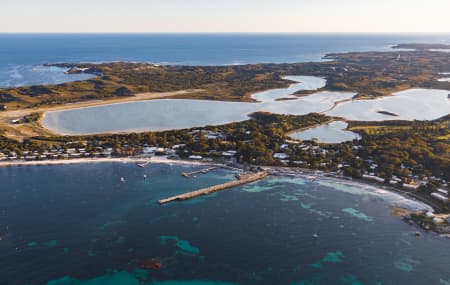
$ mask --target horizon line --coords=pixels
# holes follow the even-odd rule
[[[439,35],[446,34],[450,35],[450,32],[433,32],[435,31],[426,32],[422,31],[418,32],[413,32],[409,31],[405,32],[398,31],[390,32],[382,32],[376,31],[358,32],[353,31],[351,32],[318,32],[314,31],[310,32],[260,32],[262,31],[254,32],[249,32],[243,31],[211,32],[198,31],[186,32],[167,31],[155,32],[125,32],[103,31],[70,31],[66,32],[46,31],[0,31],[0,34],[398,34],[418,34]]]

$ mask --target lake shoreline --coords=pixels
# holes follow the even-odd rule
[[[80,101],[71,103],[52,105],[40,107],[16,109],[0,112],[0,121],[7,123],[12,119],[20,117],[23,117],[32,113],[41,113],[44,115],[49,112],[53,112],[89,108],[100,106],[119,104],[133,102],[148,101],[173,97],[181,95],[203,92],[203,89],[186,89],[184,90],[166,92],[148,92],[138,93],[122,98],[109,98],[98,100]]]
[[[216,126],[245,120],[249,114],[257,112],[268,112],[278,114],[301,115],[312,113],[317,113],[341,118],[345,121],[381,121],[392,120],[392,116],[378,113],[380,109],[397,115],[396,120],[412,121],[417,120],[434,120],[447,114],[445,109],[448,104],[448,90],[432,89],[416,89],[412,88],[392,95],[369,100],[353,100],[354,93],[324,91],[314,93],[306,97],[285,103],[281,101],[265,101],[258,103],[221,101],[213,100],[165,98],[154,100],[135,100],[128,102],[120,102],[112,103],[98,102],[93,106],[46,111],[39,126],[47,131],[63,135],[79,136],[116,133],[151,132],[186,129],[208,126]],[[403,106],[405,100],[421,106],[419,110],[414,111],[410,108]],[[281,89],[270,89],[260,94],[278,93]],[[155,114],[152,120],[148,120],[147,113]],[[168,120],[176,115],[180,117],[176,120]],[[205,116],[201,122],[197,119],[200,115]],[[189,112],[183,107],[190,105]],[[80,117],[86,118],[81,121],[75,118]],[[429,95],[426,103],[424,94]],[[117,120],[117,118],[128,118],[125,120]],[[282,89],[288,93],[290,89]],[[364,112],[355,110],[365,110]]]

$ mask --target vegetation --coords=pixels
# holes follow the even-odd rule
[[[251,101],[249,95],[255,92],[268,89],[285,87],[291,83],[281,78],[285,75],[308,75],[323,76],[327,78],[326,90],[347,91],[357,92],[359,97],[373,97],[390,95],[394,92],[411,88],[427,88],[450,89],[450,82],[440,82],[436,80],[441,72],[450,72],[450,58],[447,53],[429,51],[423,47],[436,48],[435,45],[422,46],[414,44],[418,51],[370,52],[331,54],[326,57],[331,61],[311,63],[273,64],[260,64],[229,66],[163,66],[145,63],[120,62],[97,64],[57,64],[57,66],[69,68],[69,73],[85,72],[97,75],[94,79],[55,85],[0,89],[0,103],[6,105],[8,110],[52,105],[97,99],[108,99],[149,92],[164,92],[193,89],[199,89],[203,91],[193,94],[181,94],[176,98],[184,98],[241,101]],[[398,45],[403,48],[412,46]]]
[[[400,44],[393,47],[393,48],[398,49],[409,49],[420,50],[439,49],[450,49],[450,45],[446,44],[425,44],[414,43],[410,44]]]
[[[314,113],[303,116],[279,115],[264,113],[254,113],[250,120],[219,126],[173,131],[104,135],[52,137],[36,137],[25,140],[21,143],[2,137],[0,141],[0,148],[4,151],[41,150],[68,145],[86,145],[88,149],[101,146],[114,148],[117,154],[131,154],[140,153],[143,145],[170,147],[184,143],[184,151],[180,156],[188,156],[192,154],[207,156],[221,156],[221,151],[236,150],[239,163],[250,163],[262,165],[282,165],[281,161],[274,159],[273,154],[281,151],[290,156],[289,162],[292,166],[297,165],[320,170],[337,170],[339,164],[348,164],[344,174],[358,178],[369,169],[371,163],[378,166],[371,170],[377,175],[388,180],[393,176],[408,177],[412,175],[427,176],[434,176],[450,180],[450,146],[448,137],[450,120],[449,116],[436,121],[421,121],[409,122],[405,121],[369,122],[350,122],[350,129],[363,135],[360,141],[349,142],[338,144],[320,144],[313,142],[308,142],[307,146],[298,144],[289,144],[289,148],[281,149],[282,145],[289,141],[288,132],[325,123],[332,119],[324,115]],[[215,139],[208,138],[206,134],[216,134]]]
[[[412,134],[402,131],[381,135],[365,137],[362,141],[365,150],[359,154],[364,158],[371,157],[378,166],[376,172],[378,176],[389,179],[394,175],[401,177],[408,177],[410,174],[429,177],[433,176],[442,178],[446,180],[450,180],[450,145],[448,141],[436,139],[436,135],[440,134],[439,132],[427,131]]]
[[[75,136],[54,136],[50,134],[39,136],[28,135],[20,142],[0,135],[0,151],[5,154],[16,153],[19,157],[26,152],[41,154],[55,149],[82,148],[91,156],[99,149],[112,148],[115,156],[140,154],[145,146],[177,149],[178,156],[187,157],[194,154],[222,160],[222,152],[235,151],[235,162],[263,165],[288,166],[338,172],[351,177],[360,178],[365,174],[370,173],[388,182],[397,177],[399,187],[414,180],[427,182],[418,193],[426,197],[445,180],[450,180],[450,115],[434,121],[415,121],[349,122],[349,129],[361,134],[361,140],[336,144],[320,144],[314,141],[304,142],[292,142],[288,136],[289,132],[325,123],[333,119],[324,115],[314,113],[302,116],[277,115],[265,113],[255,113],[246,121],[218,126],[172,131],[103,135]],[[69,73],[86,72],[96,74],[94,79],[57,85],[12,88],[0,90],[0,109],[12,110],[21,108],[54,105],[85,100],[118,98],[144,92],[161,92],[201,88],[201,92],[178,94],[176,98],[246,101],[250,101],[249,95],[257,91],[273,88],[286,87],[290,82],[282,79],[283,76],[296,74],[322,76],[327,78],[326,90],[355,91],[361,99],[389,95],[396,91],[412,88],[434,88],[450,90],[450,82],[440,82],[436,80],[441,72],[450,72],[450,58],[447,53],[428,51],[432,48],[446,48],[433,45],[399,45],[398,48],[414,48],[418,51],[372,52],[334,54],[326,56],[330,61],[316,63],[262,64],[235,66],[162,66],[142,63],[62,64],[57,66],[69,68]],[[20,119],[21,128],[32,134],[27,128],[39,128],[40,114],[29,112]],[[21,131],[4,122],[11,117],[5,116],[2,129]],[[396,114],[380,111],[390,115],[394,120]],[[299,92],[298,97],[309,92]]]
[[[355,178],[361,178],[363,174],[368,173],[381,177],[387,182],[394,177],[400,179],[399,185],[413,181],[427,179],[427,186],[420,189],[425,197],[445,180],[450,180],[450,115],[435,121],[419,121],[409,122],[405,121],[369,122],[350,122],[350,128],[360,133],[363,139],[336,144],[321,144],[313,141],[301,142],[290,141],[289,132],[328,122],[331,118],[324,115],[314,113],[303,116],[279,115],[264,113],[255,113],[246,121],[218,126],[192,129],[155,132],[123,134],[79,136],[45,137],[33,137],[20,142],[0,136],[0,149],[6,154],[15,151],[19,156],[27,151],[41,154],[54,148],[82,148],[92,154],[99,148],[112,148],[115,156],[140,154],[145,146],[152,146],[177,149],[177,154],[182,157],[193,155],[222,159],[222,153],[231,150],[236,152],[236,163],[276,166],[292,166],[327,171],[336,171]],[[273,155],[280,152],[288,156],[285,160],[277,158]]]

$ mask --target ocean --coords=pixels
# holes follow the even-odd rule
[[[188,180],[180,174],[199,167],[162,164],[152,164],[143,169],[133,164],[113,163],[49,166],[0,168],[0,284],[97,285],[224,285],[247,284],[251,285],[360,284],[450,284],[450,244],[448,239],[410,225],[391,213],[391,205],[416,209],[428,209],[425,205],[367,185],[323,178],[312,181],[303,177],[276,177],[193,200],[161,206],[156,203],[162,198],[234,179],[232,171],[218,170]],[[0,34],[0,87],[58,83],[89,78],[89,75],[66,75],[64,69],[42,66],[47,63],[70,62],[104,62],[121,60],[184,65],[216,65],[273,62],[301,62],[321,60],[326,53],[354,51],[389,50],[392,45],[408,42],[450,42],[450,35],[380,35],[232,34],[135,34],[129,35]],[[421,231],[421,237],[415,237],[415,231]]]
[[[177,202],[161,206],[156,202],[160,199],[233,179],[233,173],[227,170],[218,170],[193,178],[184,178],[180,174],[200,167],[162,164],[153,164],[143,169],[131,163],[102,163],[56,166],[20,167],[0,168],[0,217],[0,284],[98,285],[103,284],[198,285],[267,284],[448,284],[450,277],[448,268],[450,244],[448,239],[419,229],[406,223],[391,213],[390,206],[394,205],[416,209],[427,209],[425,205],[367,185],[328,179],[309,180],[305,178],[277,177],[184,202]],[[153,261],[160,262],[161,268],[155,269],[142,268]],[[422,231],[422,237],[414,236],[416,231]],[[125,177],[125,183],[120,183],[120,177]]]
[[[238,64],[299,62],[320,61],[326,53],[357,51],[387,51],[394,45],[401,43],[450,43],[450,34],[429,35],[425,34],[303,34],[0,34],[0,87],[7,87],[44,84],[56,84],[74,80],[82,80],[90,77],[86,74],[70,75],[64,74],[64,70],[53,68],[43,68],[41,64],[68,62],[99,62],[126,61],[147,62],[176,65],[223,65]]]

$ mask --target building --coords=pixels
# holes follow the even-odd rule
[[[226,151],[222,152],[222,156],[225,157],[230,158],[236,156],[237,152],[233,150],[229,150],[231,151]]]
[[[440,188],[438,188],[436,192],[438,192],[440,194],[448,197],[448,191]]]
[[[448,197],[445,196],[437,192],[433,192],[432,194],[431,192],[431,196],[436,199],[446,203],[447,201],[448,203]]]
[[[167,150],[164,148],[159,147],[159,148],[156,149],[155,154],[158,155],[163,155],[167,154]]]
[[[157,148],[158,147],[144,147],[142,150],[143,153],[146,154],[154,154],[156,152]]]
[[[405,182],[402,186],[404,189],[409,190],[419,190],[417,189],[421,186],[418,184],[405,184]]]
[[[192,155],[188,157],[189,159],[194,160],[201,160],[204,158],[202,156],[198,155]]]
[[[432,222],[436,225],[438,225],[444,223],[445,221],[444,219],[436,217],[435,216],[432,220]]]
[[[282,144],[280,147],[281,150],[287,149],[289,146],[288,144]]]
[[[374,181],[381,183],[382,183],[386,180],[385,179],[374,175],[368,174],[363,174],[362,177],[364,179],[366,179]]]
[[[289,155],[284,153],[276,153],[272,156],[276,159],[284,160],[289,159]]]
[[[177,145],[173,145],[172,148],[174,150],[180,149],[186,147],[186,144],[179,144]]]

